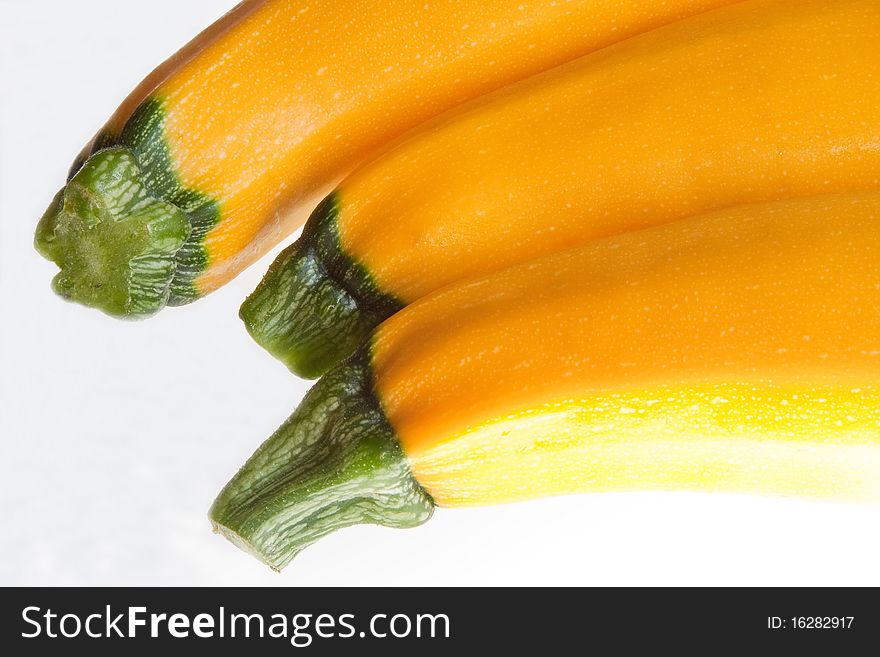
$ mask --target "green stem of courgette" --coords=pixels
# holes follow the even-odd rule
[[[406,456],[376,400],[365,357],[357,357],[335,368],[315,385],[292,416],[262,445],[221,492],[208,513],[215,530],[274,569],[279,570],[288,564],[300,550],[335,530],[357,524],[370,523],[402,528],[416,526],[426,521],[433,512],[433,500],[412,475]]]
[[[56,291],[67,298],[121,318],[141,318],[155,313],[165,306],[186,304],[202,296],[195,281],[205,271],[209,260],[204,243],[207,235],[220,219],[219,201],[183,184],[176,170],[165,136],[166,112],[160,99],[148,98],[137,108],[118,135],[102,132],[76,160],[65,185],[40,221],[35,237],[35,246],[40,253],[57,264],[61,270],[52,283]]]
[[[63,297],[119,317],[143,317],[155,313],[168,302],[176,266],[176,255],[190,235],[190,222],[186,214],[173,204],[153,197],[143,182],[141,169],[133,153],[124,147],[112,147],[93,154],[57,195],[39,223],[35,237],[35,246],[42,255],[57,264],[61,270],[53,280],[53,289]]]
[[[332,194],[315,210],[298,241],[279,255],[258,287],[241,307],[240,315],[254,340],[299,375],[308,378],[320,376],[355,350],[378,324],[402,307],[402,302],[378,290],[363,266],[349,259],[340,244],[337,232],[338,198]]]

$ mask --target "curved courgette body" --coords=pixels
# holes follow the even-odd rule
[[[877,187],[880,168],[880,40],[880,4],[867,0],[837,2],[758,0],[720,9],[650,32],[517,84],[442,117],[353,174],[317,209],[300,240],[279,258],[240,313],[253,337],[300,375],[317,376],[352,351],[374,326],[399,308],[447,284],[599,238],[737,204]]]
[[[186,303],[220,286],[296,228],[314,206],[355,165],[406,130],[460,102],[656,26],[721,5],[733,0],[676,0],[672,2],[581,0],[555,3],[533,0],[470,0],[424,4],[404,0],[366,1],[309,0],[248,0],[206,32],[141,84],[74,164],[69,182],[53,203],[37,230],[36,247],[62,268],[54,287],[64,296],[120,316],[145,316],[170,304]]]
[[[318,382],[296,413],[257,452],[218,497],[210,516],[219,529],[275,568],[283,567],[299,549],[335,528],[365,521],[406,527],[427,520],[434,504],[449,506],[490,504],[582,491],[695,489],[876,499],[880,496],[880,191],[745,206],[609,238],[441,290],[408,306],[380,326],[366,347]]]

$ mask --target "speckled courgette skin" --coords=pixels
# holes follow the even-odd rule
[[[165,113],[160,99],[149,98],[132,114],[119,135],[104,132],[97,137],[90,148],[78,157],[71,169],[67,182],[41,220],[34,239],[37,250],[61,268],[53,283],[54,289],[65,298],[99,309],[113,316],[136,318],[152,315],[166,305],[181,305],[199,297],[193,281],[207,267],[208,259],[203,243],[206,234],[219,220],[218,202],[206,195],[183,185],[172,164],[163,130]],[[150,206],[150,213],[144,216],[141,206]],[[134,232],[140,235],[138,240],[129,238]]]
[[[281,360],[296,374],[309,378],[318,377],[355,350],[379,323],[404,306],[401,301],[381,291],[365,268],[347,255],[340,245],[337,224],[339,197],[332,193],[316,209],[307,223],[300,239],[280,254],[258,287],[241,307],[240,315],[254,340]]]

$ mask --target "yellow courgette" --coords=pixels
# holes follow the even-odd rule
[[[876,499],[880,496],[880,191],[740,207],[609,238],[435,292],[404,309],[380,326],[366,347],[318,382],[292,417],[253,456],[217,498],[210,515],[217,529],[276,569],[283,567],[300,549],[334,529],[361,522],[411,527],[428,519],[434,506],[482,505],[582,491],[695,489]]]
[[[720,9],[644,34],[471,103],[433,123],[351,176],[315,212],[299,242],[281,255],[240,313],[254,338],[299,374],[315,377],[352,352],[370,330],[399,308],[447,284],[598,238],[738,204],[880,187],[880,4],[874,0],[758,0]]]
[[[635,34],[734,0],[559,0],[465,0],[423,3],[407,0],[248,0],[212,27],[140,85],[74,164],[69,182],[57,196],[37,230],[36,247],[62,269],[53,284],[61,295],[118,316],[148,316],[167,304],[184,304],[220,286],[299,226],[321,198],[358,163],[412,127],[454,105]]]

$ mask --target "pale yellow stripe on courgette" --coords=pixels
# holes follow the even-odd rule
[[[415,475],[439,505],[458,506],[493,504],[577,492],[656,490],[720,491],[859,499],[880,499],[880,388],[855,385],[784,386],[741,384],[705,384],[611,393],[529,409],[473,427],[425,451],[409,455]]]

